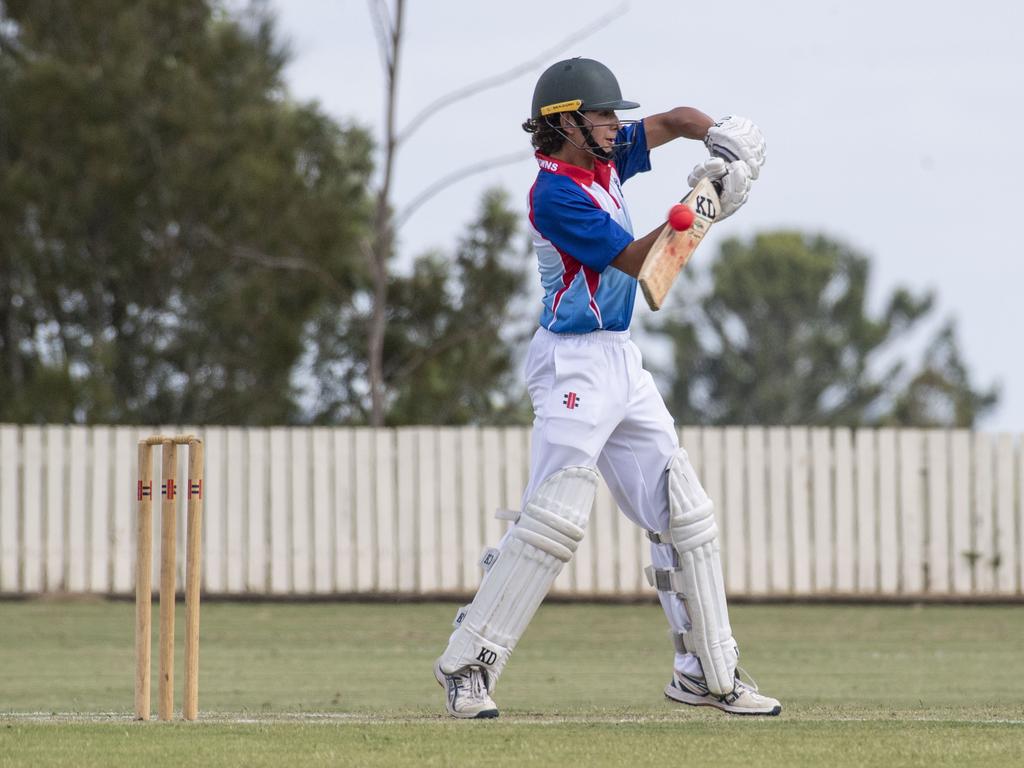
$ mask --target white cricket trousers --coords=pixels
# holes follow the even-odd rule
[[[551,474],[570,466],[597,467],[623,513],[643,529],[661,532],[669,529],[668,464],[679,449],[676,428],[650,373],[643,368],[641,354],[627,332],[597,331],[579,335],[555,334],[540,327],[531,341],[526,362],[526,378],[535,416],[532,434],[530,477],[520,508],[524,508],[536,488]],[[659,592],[659,597],[673,631],[679,633],[690,626],[681,600],[673,593]],[[672,568],[676,563],[674,549],[670,544],[651,544],[652,562],[657,568]],[[676,654],[676,668],[690,675],[702,675],[698,660],[691,654]]]

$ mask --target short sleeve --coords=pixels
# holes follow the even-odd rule
[[[643,121],[621,127],[616,137],[616,143],[621,144],[629,142],[629,146],[621,147],[614,151],[613,159],[620,181],[624,182],[635,174],[648,171],[651,167],[649,152]]]
[[[611,218],[609,214],[597,206],[584,191],[574,185],[570,186],[557,185],[541,190],[535,188],[531,202],[531,219],[539,234],[549,241],[562,253],[601,273],[633,240],[632,235]]]

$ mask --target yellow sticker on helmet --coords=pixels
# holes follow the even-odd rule
[[[540,110],[541,116],[545,116],[568,111],[577,111],[582,105],[582,100],[577,99],[544,106]]]

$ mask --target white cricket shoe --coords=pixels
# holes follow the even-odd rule
[[[696,706],[712,706],[732,714],[777,716],[782,712],[779,700],[759,694],[756,684],[749,685],[741,681],[737,672],[733,691],[723,696],[718,696],[710,692],[703,679],[690,676],[674,670],[672,679],[665,689],[665,696],[675,701]]]
[[[471,719],[476,718],[497,718],[499,713],[496,705],[488,694],[485,673],[480,667],[466,666],[452,674],[442,672],[439,661],[435,664],[434,673],[438,683],[446,689],[446,708],[450,715],[457,718]]]

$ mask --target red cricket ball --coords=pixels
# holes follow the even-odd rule
[[[670,210],[668,216],[668,221],[671,227],[678,231],[688,230],[694,221],[694,213],[688,206],[681,204],[676,204]]]

